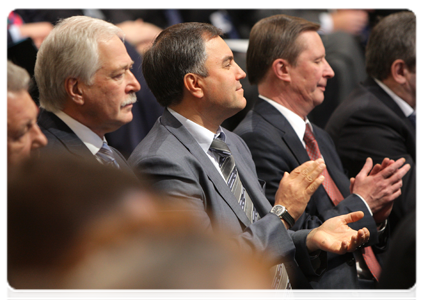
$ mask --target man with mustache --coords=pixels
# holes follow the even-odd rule
[[[330,218],[352,211],[362,211],[365,215],[364,219],[349,225],[355,229],[365,227],[370,230],[370,243],[358,251],[341,255],[329,253],[327,272],[320,277],[309,278],[311,284],[314,288],[325,289],[344,288],[348,289],[374,287],[379,277],[381,268],[375,256],[385,245],[386,221],[392,209],[393,202],[401,193],[402,178],[410,168],[409,164],[402,166],[406,160],[400,157],[396,162],[386,158],[382,163],[374,166],[371,158],[367,159],[359,174],[350,181],[344,173],[343,168],[332,141],[326,132],[309,122],[307,116],[315,107],[323,102],[327,80],[335,75],[325,58],[325,49],[318,33],[319,25],[300,18],[283,15],[275,15],[258,21],[251,31],[247,56],[247,72],[250,83],[258,86],[259,97],[256,101],[254,107],[234,131],[244,139],[252,154],[259,178],[266,181],[266,198],[273,204],[275,200],[275,192],[278,188],[281,177],[309,160],[324,159],[327,169],[323,173],[325,180],[312,196],[303,214],[292,229],[294,230],[315,228]]]
[[[35,78],[38,85],[40,97],[40,105],[43,109],[40,114],[38,123],[48,140],[48,149],[63,150],[68,153],[82,157],[96,158],[100,163],[130,170],[123,156],[115,149],[108,146],[104,135],[115,130],[132,120],[132,107],[136,100],[135,94],[141,87],[131,71],[133,63],[122,41],[123,35],[122,31],[114,25],[105,21],[84,16],[75,16],[60,21],[41,45],[37,57],[35,69]]]

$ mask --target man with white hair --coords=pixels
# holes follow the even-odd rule
[[[7,64],[7,155],[8,169],[11,169],[20,164],[27,159],[40,148],[46,146],[47,140],[36,123],[38,109],[28,92],[28,88],[30,80],[28,72],[24,69],[8,61]]]
[[[116,130],[133,119],[132,107],[136,100],[135,92],[140,91],[140,85],[131,71],[133,63],[122,41],[123,35],[122,31],[114,25],[105,21],[84,16],[75,16],[60,21],[41,45],[37,57],[35,69],[35,76],[39,89],[41,111],[38,122],[42,130],[49,140],[49,149],[60,150],[82,157],[94,157],[101,163],[125,169],[129,169],[123,156],[115,149],[107,145],[105,134]]]

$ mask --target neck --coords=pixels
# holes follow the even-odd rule
[[[187,105],[182,102],[177,105],[168,106],[173,110],[188,119],[216,134],[219,127],[223,121],[218,117],[213,117],[211,113],[205,109],[202,108],[195,105]]]
[[[87,127],[96,134],[102,139],[103,139],[106,133],[106,132],[95,126],[91,126],[89,122],[86,121],[86,118],[83,117],[85,116],[81,114],[77,111],[65,107],[62,111],[68,115],[70,117]]]
[[[390,77],[381,81],[384,84],[394,93],[403,100],[407,103],[414,109],[415,109],[415,101],[413,101],[413,97],[412,97],[410,92],[402,85],[397,82],[390,76]]]
[[[258,90],[259,94],[285,107],[293,112],[299,116],[305,121],[309,112],[305,111],[303,107],[301,107],[299,98],[297,101],[295,95],[290,95],[281,89],[279,90],[277,86],[259,85]]]

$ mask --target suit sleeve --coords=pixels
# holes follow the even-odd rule
[[[189,212],[198,222],[198,226],[205,231],[210,231],[214,230],[213,217],[210,213],[210,209],[211,201],[209,201],[207,194],[217,192],[204,190],[205,185],[202,185],[202,180],[209,180],[196,170],[196,163],[187,163],[182,160],[160,156],[153,156],[143,158],[137,161],[135,168],[143,174],[151,177],[154,183],[154,188],[164,193],[169,196],[169,202],[166,202],[167,208],[171,210]],[[306,248],[305,239],[298,239],[294,242],[291,237],[300,234],[289,232],[286,230],[283,224],[276,215],[269,213],[253,224],[247,227],[241,232],[231,233],[234,241],[242,250],[255,255],[261,260],[270,265],[286,262],[293,262],[296,256],[296,247],[302,249],[301,256]],[[313,268],[313,263],[310,259],[302,257],[299,266],[307,275],[318,275]],[[301,236],[306,236],[309,231],[304,231]]]
[[[266,181],[266,189],[265,194],[270,203],[274,206],[275,195],[284,172],[290,172],[298,166],[298,162],[295,159],[286,157],[291,151],[281,139],[280,136],[276,136],[270,133],[269,129],[262,132],[250,132],[242,134],[242,137],[250,149],[254,160],[259,178]],[[338,206],[333,206],[329,199],[324,198],[318,193],[325,193],[320,187],[313,196],[304,213],[297,221],[292,230],[309,229],[316,228],[328,219],[337,216],[359,210],[365,212],[365,217],[359,221],[349,225],[356,230],[366,227],[371,231],[371,239],[370,244],[377,244],[377,229],[374,221],[363,201],[357,195],[350,195],[343,200]],[[325,203],[314,203],[313,200],[317,201],[325,201]]]
[[[350,176],[354,176],[360,171],[359,166],[363,165],[367,157],[371,157],[374,163],[381,163],[385,157],[395,160],[403,157],[411,167],[407,174],[402,178],[403,184],[401,190],[402,194],[396,200],[391,214],[389,218],[392,228],[396,226],[404,216],[415,209],[416,201],[416,177],[415,154],[415,138],[407,128],[404,123],[405,120],[400,119],[392,114],[388,115],[385,111],[372,107],[372,113],[369,113],[370,108],[356,112],[347,118],[347,121],[343,124],[341,128],[335,128],[335,124],[331,124],[329,131],[334,137],[337,149],[342,161],[344,167],[348,169]],[[337,132],[336,137],[333,132]]]

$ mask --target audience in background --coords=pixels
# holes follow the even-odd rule
[[[29,95],[28,91],[30,80],[29,74],[22,68],[7,60],[7,158],[8,170],[16,167],[31,156],[38,152],[38,149],[47,145],[47,140],[37,124],[37,117],[39,109]]]
[[[251,26],[264,17],[276,14],[276,10],[226,9],[188,10],[105,9],[55,10],[19,9],[8,14],[8,61],[7,108],[8,218],[8,281],[13,288],[22,289],[227,289],[273,288],[267,259],[260,259],[243,244],[244,240],[226,236],[233,228],[233,222],[254,230],[257,226],[229,218],[214,213],[220,204],[204,202],[204,211],[192,210],[193,198],[184,198],[178,212],[172,210],[175,200],[150,187],[158,178],[141,176],[136,180],[125,160],[150,130],[163,110],[146,84],[142,70],[144,56],[161,30],[180,22],[196,21],[210,23],[221,29],[222,37],[229,39],[249,38]],[[336,107],[341,104],[326,128],[334,139],[342,161],[354,177],[369,155],[376,164],[367,178],[395,169],[403,156],[412,169],[403,178],[402,195],[396,200],[386,228],[381,223],[377,234],[373,228],[374,218],[389,214],[392,205],[369,217],[364,207],[365,218],[349,225],[357,229],[366,226],[371,232],[369,244],[385,245],[388,230],[394,229],[393,243],[386,254],[378,288],[402,289],[412,287],[415,282],[415,175],[415,15],[410,12],[391,15],[377,25],[369,41],[366,56],[368,78],[344,101],[348,93],[365,77],[363,49],[378,15],[389,15],[395,10],[284,10],[287,15],[297,15],[321,24],[319,32],[326,50],[326,58],[338,76],[326,80],[325,102],[308,114],[309,120],[323,127]],[[359,276],[364,274],[357,256],[342,263],[333,258],[349,258],[354,256],[343,251],[352,251],[368,239],[367,228],[354,236],[345,223],[362,218],[357,214],[337,222],[353,238],[342,246],[342,253],[328,254],[319,251],[308,254],[301,245],[292,261],[307,266],[307,279],[284,259],[293,288],[344,288],[349,284],[349,271],[336,274],[330,285],[326,285],[335,265],[353,271],[357,262]],[[257,89],[244,78],[239,78],[249,102],[241,111],[221,122],[223,127],[233,130],[252,107],[258,94]],[[325,192],[320,186],[293,228],[312,228],[321,224],[328,216],[320,213],[312,221],[302,222],[315,211],[313,201]],[[101,74],[99,67],[107,67],[125,57],[124,77],[128,82],[125,88],[114,78]],[[43,133],[36,122],[39,102],[37,85],[29,84],[37,57],[37,79],[41,85],[42,111],[39,118]],[[64,37],[60,28],[85,19],[89,27],[76,25],[69,30],[69,44],[52,42],[53,37]],[[83,36],[94,23],[106,30],[91,41]],[[102,144],[111,145],[113,160],[98,157]],[[332,158],[337,159],[337,155],[322,149],[329,174],[333,171]],[[316,238],[316,230],[309,233],[322,250],[321,232],[334,229],[327,224]],[[259,256],[274,258],[275,254],[269,242]],[[89,48],[94,45],[93,58],[80,51],[84,40]],[[234,51],[233,56],[243,67],[245,63],[245,53]],[[209,215],[212,232],[204,231],[204,214]],[[351,193],[360,186],[360,173],[351,183]],[[356,161],[351,159],[358,150],[366,155]],[[267,219],[270,207],[263,212],[260,203],[259,213]],[[151,163],[154,170],[165,168],[165,164]],[[243,181],[243,162],[236,162]],[[167,156],[171,157],[179,148],[174,145]],[[49,82],[59,78],[57,71],[63,76],[51,87]],[[222,95],[228,95],[222,83],[219,87]],[[97,162],[110,163],[118,168],[104,166]],[[172,159],[178,169],[183,161]],[[186,190],[177,190],[178,198],[185,194]],[[77,46],[71,55],[68,45]],[[166,171],[166,183],[173,176]],[[289,225],[283,219],[282,232]],[[271,150],[261,154],[270,157]],[[271,179],[266,190],[272,190]],[[80,65],[72,68],[69,62]],[[155,154],[162,150],[158,145]]]
[[[381,20],[374,28],[370,36],[366,51],[366,69],[369,77],[358,86],[336,110],[327,125],[326,130],[331,135],[344,167],[348,170],[350,176],[354,176],[359,172],[359,168],[369,156],[377,163],[381,163],[385,157],[396,159],[404,157],[411,168],[403,180],[402,194],[395,201],[390,220],[392,230],[406,215],[414,210],[416,206],[416,131],[415,123],[416,110],[416,16],[411,12],[401,12],[387,16]]]

